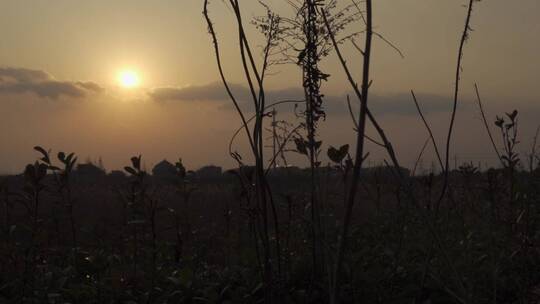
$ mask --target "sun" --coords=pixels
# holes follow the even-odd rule
[[[119,83],[122,87],[127,88],[132,88],[136,87],[140,84],[140,80],[139,76],[135,71],[131,70],[124,70],[119,73],[118,78]]]

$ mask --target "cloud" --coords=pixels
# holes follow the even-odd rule
[[[375,114],[382,115],[402,115],[406,116],[418,114],[412,97],[410,93],[398,93],[400,94],[382,95],[371,94],[368,102],[370,110]],[[447,112],[451,110],[452,104],[452,100],[449,98],[444,96],[432,94],[416,94],[420,106],[423,113],[427,115],[432,113]],[[329,110],[341,113],[345,111],[348,112],[346,100],[346,96],[339,98],[343,101],[333,102],[335,97],[329,98],[329,102],[326,104],[333,104],[329,108]],[[358,109],[359,103],[353,95],[351,95],[351,104],[354,109]],[[462,103],[463,108],[467,106]]]
[[[10,80],[14,82],[19,83],[36,82],[49,80],[53,77],[43,71],[26,69],[22,68],[15,68],[8,67],[4,68],[0,68],[0,82],[9,82]]]
[[[187,101],[225,101],[229,98],[224,86],[218,82],[200,86],[189,86],[181,88],[175,87],[166,87],[153,89],[149,94],[150,98],[155,101],[162,102]],[[231,90],[239,100],[244,100],[248,98],[249,94],[248,89],[240,85],[232,84],[230,86]]]
[[[100,93],[104,89],[97,84],[92,82],[82,82],[60,81],[57,80],[49,74],[43,71],[20,68],[15,68],[7,67],[5,68],[0,68],[0,94],[17,94],[32,93],[43,98],[57,99],[63,96],[75,98],[82,98],[92,93]]]
[[[181,88],[175,87],[154,88],[149,94],[150,98],[155,101],[162,102],[204,101],[221,102],[228,102],[230,99],[223,84],[218,82],[214,82],[206,85],[193,86],[189,86]],[[299,99],[303,97],[303,92],[301,89],[291,88],[284,88],[286,89],[274,90],[267,90],[266,95],[269,103],[285,99]],[[230,84],[229,86],[236,99],[241,103],[251,102],[251,92],[247,87],[237,84]]]
[[[207,85],[197,86],[190,86],[182,88],[166,87],[168,88],[156,88],[149,93],[151,99],[160,102],[190,102],[197,101],[220,102],[222,108],[231,110],[235,109],[229,101],[229,97],[224,87],[221,83],[212,83]],[[371,111],[379,115],[417,115],[417,111],[410,93],[398,93],[400,94],[382,95],[371,94],[369,103]],[[451,99],[447,97],[433,94],[417,94],[418,100],[424,114],[450,111],[452,104]],[[347,95],[330,95],[324,97],[324,108],[328,115],[348,115]],[[302,88],[286,88],[277,90],[267,90],[266,95],[267,104],[285,100],[302,100],[304,94]],[[238,84],[231,84],[231,89],[238,101],[241,107],[249,111],[251,103],[250,92],[248,88]],[[353,109],[357,109],[359,104],[353,94],[350,94]],[[462,106],[466,107],[466,105],[462,103]]]

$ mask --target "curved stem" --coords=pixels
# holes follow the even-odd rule
[[[453,106],[449,128],[446,143],[445,164],[444,181],[443,186],[439,200],[439,204],[445,194],[448,187],[449,170],[450,148],[457,110],[459,93],[460,83],[460,79],[462,67],[463,52],[465,43],[467,41],[470,29],[470,24],[472,13],[474,0],[469,0],[467,15],[463,32],[461,38],[459,47],[457,63],[456,67],[455,80],[454,95]]]
[[[427,122],[420,107],[416,97],[414,91],[410,90],[417,110],[428,132],[432,142],[436,155],[438,159],[441,170],[445,170],[440,153],[433,134],[431,128]]]

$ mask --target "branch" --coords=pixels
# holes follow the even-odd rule
[[[350,101],[349,95],[347,95],[347,103],[349,112],[354,125],[353,131],[358,132],[358,124],[353,112],[352,109]],[[385,148],[385,145],[379,142],[378,142],[366,134],[364,134],[364,137],[369,141],[383,148]]]
[[[444,182],[443,187],[439,201],[440,202],[445,194],[448,187],[449,169],[450,147],[452,135],[454,127],[457,110],[460,84],[460,79],[461,75],[463,54],[464,46],[468,38],[470,27],[470,23],[472,14],[473,6],[475,0],[469,0],[467,15],[463,32],[461,37],[458,54],[455,79],[454,98],[450,124],[447,137],[446,143],[445,166]]]
[[[416,175],[416,171],[417,167],[420,162],[424,152],[430,140],[430,137],[428,137],[423,145],[423,146],[420,152],[414,165],[413,169],[411,173],[412,176],[414,176]]]
[[[440,153],[431,129],[424,116],[422,112],[416,97],[414,91],[410,90],[417,110],[428,132],[432,142],[434,148],[442,171],[444,171],[445,170]]]
[[[244,127],[243,125],[236,130],[230,140],[229,145],[229,154],[231,155],[235,152],[232,152],[232,146],[237,136]],[[266,106],[264,110],[266,110],[277,105],[288,103],[299,103],[304,101],[292,100],[282,100],[284,101],[279,101]],[[248,124],[252,121],[257,117],[257,114],[255,114],[249,118],[246,122]]]
[[[208,14],[208,6],[209,0],[205,0],[204,5],[203,14],[207,23],[209,32],[212,38],[213,45],[218,68],[221,79],[229,96],[235,107],[237,112],[242,120],[242,126],[246,132],[251,148],[255,151],[255,146],[248,127],[248,124],[245,118],[243,111],[240,109],[239,104],[231,90],[227,80],[224,74],[221,59],[221,55],[218,41],[216,33],[214,29],[213,24]]]
[[[475,91],[477,99],[477,101],[483,121],[486,130],[490,139],[490,141],[495,152],[496,153],[499,160],[503,166],[504,167],[505,166],[500,153],[496,145],[487,121],[485,113],[481,99],[479,92],[479,90],[477,85],[475,82]]]

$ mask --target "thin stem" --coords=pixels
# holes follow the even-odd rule
[[[424,152],[430,140],[430,138],[428,137],[423,145],[421,150],[414,165],[413,169],[411,173],[412,176],[415,176],[416,174],[416,170],[420,162]]]
[[[205,0],[204,5],[203,14],[207,23],[209,32],[212,38],[213,45],[218,68],[221,79],[229,96],[235,107],[242,121],[243,126],[249,141],[249,143],[252,149],[255,150],[254,142],[249,131],[248,125],[245,118],[243,111],[240,109],[239,104],[234,95],[225,77],[222,65],[221,59],[221,55],[218,42],[216,33],[214,29],[213,24],[209,16],[208,11],[208,6],[209,0]]]
[[[414,91],[410,90],[417,110],[428,132],[435,150],[436,155],[438,159],[441,170],[445,170],[438,147],[436,142],[431,128],[425,118],[419,104],[415,95]]]
[[[496,153],[499,160],[503,166],[504,168],[504,163],[501,156],[493,137],[488,123],[486,117],[479,91],[478,85],[476,83],[474,84],[477,100],[484,125],[490,139],[490,141],[495,152]]]
[[[445,194],[448,187],[449,170],[450,148],[457,110],[460,85],[460,81],[461,75],[463,54],[464,46],[468,38],[470,29],[470,23],[472,15],[473,5],[475,0],[469,0],[467,15],[463,32],[461,37],[458,54],[455,77],[454,97],[453,101],[453,105],[449,129],[446,142],[445,163],[444,182],[439,201],[441,201]]]
[[[359,117],[355,160],[350,187],[348,194],[342,229],[338,245],[336,262],[334,270],[330,302],[337,303],[344,258],[353,210],[362,166],[364,158],[364,139],[368,109],[368,96],[370,81],[370,69],[371,49],[373,32],[372,29],[372,0],[366,0],[366,29],[365,46],[363,59],[362,90],[361,94],[356,87],[355,89],[361,103]],[[331,39],[338,55],[343,62],[343,58],[335,40],[334,35],[330,34]],[[322,14],[326,27],[330,32],[330,27],[325,13],[323,9]],[[351,74],[347,72],[349,79],[352,79]]]

